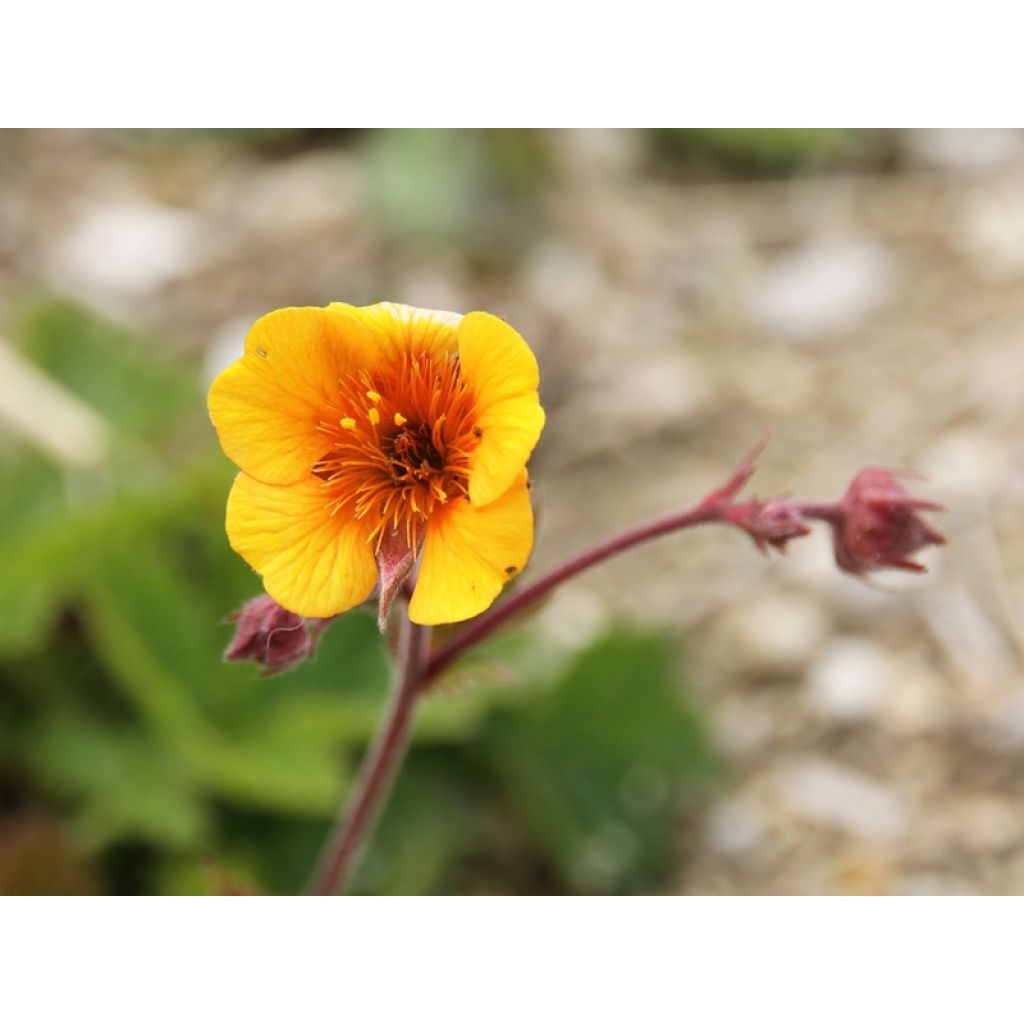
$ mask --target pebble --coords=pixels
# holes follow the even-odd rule
[[[596,640],[607,628],[609,613],[607,606],[596,593],[582,585],[564,587],[557,590],[537,613],[534,621],[546,639],[557,646],[571,650],[583,649]]]
[[[755,322],[762,328],[786,340],[798,342],[822,342],[839,332],[853,327],[883,304],[892,293],[897,275],[892,257],[880,244],[865,238],[838,238],[812,240],[769,266],[752,299],[752,311]]]
[[[983,501],[1001,492],[1011,474],[1011,461],[1006,443],[986,432],[973,428],[960,428],[947,431],[938,437],[924,452],[918,463],[920,470],[933,482],[928,488],[930,497],[955,507],[957,500],[962,497]]]
[[[1024,680],[1017,688],[996,704],[985,717],[980,734],[981,741],[991,749],[1003,753],[1024,750]]]
[[[809,668],[806,678],[807,696],[811,708],[821,716],[840,723],[862,722],[875,716],[881,707],[891,676],[890,660],[884,650],[876,643],[860,637],[847,637],[833,640]]]
[[[114,299],[141,297],[152,293],[193,267],[199,259],[203,239],[202,222],[197,215],[139,198],[95,201],[84,207],[77,218],[57,241],[50,260],[50,275],[56,284],[97,304],[106,296]]]
[[[720,854],[735,859],[743,859],[755,851],[763,841],[766,830],[764,819],[758,808],[740,797],[720,804],[711,811],[707,824],[706,840],[711,849]]]
[[[988,191],[969,205],[966,212],[964,230],[957,240],[983,275],[995,281],[1012,280],[1024,273],[1024,191],[1018,187]]]
[[[940,873],[917,873],[904,877],[894,890],[894,894],[908,896],[962,896],[977,895],[977,890],[967,880]]]
[[[907,130],[904,137],[912,154],[918,159],[939,167],[960,170],[982,170],[1014,163],[1024,157],[1024,142],[1019,131],[1013,128],[920,128]]]
[[[966,855],[973,857],[994,856],[1019,850],[1024,829],[1020,820],[1018,801],[994,794],[979,792],[964,795],[946,792],[940,803],[930,805],[926,815],[922,815],[905,844],[905,855],[912,861],[918,858],[951,862]]]
[[[349,153],[322,150],[296,156],[285,162],[278,162],[265,166],[246,167],[225,182],[232,189],[223,199],[231,208],[233,218],[247,226],[249,230],[281,236],[318,232],[328,226],[346,222],[357,216],[362,198],[361,168]]]
[[[918,652],[901,654],[891,661],[886,691],[883,696],[881,714],[885,728],[896,735],[916,735],[941,729],[949,720],[949,696],[941,678],[929,668],[925,658]]]
[[[730,652],[730,659],[736,668],[756,672],[790,673],[802,665],[813,653],[824,637],[829,626],[828,617],[820,602],[797,593],[776,592],[733,605],[723,613],[717,626],[717,641]]]
[[[780,797],[793,813],[808,821],[833,827],[843,832],[868,840],[881,841],[898,839],[907,829],[907,811],[904,800],[891,789],[862,772],[816,755],[793,756],[777,770],[776,784]]]
[[[593,257],[562,241],[546,241],[538,245],[524,268],[522,286],[524,291],[532,300],[534,304],[547,311],[556,313],[586,307],[609,285]]]

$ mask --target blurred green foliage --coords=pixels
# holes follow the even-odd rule
[[[16,337],[24,355],[107,419],[117,439],[107,465],[89,473],[53,463],[7,436],[0,440],[0,891],[182,893],[233,889],[290,893],[300,888],[380,714],[388,684],[388,661],[370,611],[354,611],[329,627],[315,660],[285,676],[265,679],[251,666],[221,662],[230,633],[223,616],[258,591],[258,581],[226,545],[222,516],[233,469],[216,449],[195,367],[167,356],[165,348],[68,305],[39,301],[26,314]],[[360,892],[638,892],[667,885],[680,858],[681,823],[702,800],[716,773],[700,719],[685,697],[673,644],[659,634],[621,630],[572,658],[525,632],[508,633],[456,671],[418,719],[414,748],[356,882]]]
[[[382,129],[362,140],[370,207],[385,233],[407,246],[450,244],[483,269],[502,269],[514,264],[541,232],[540,192],[547,175],[549,161],[542,134],[527,130]]]
[[[881,129],[797,128],[672,128],[651,130],[650,137],[654,155],[660,165],[677,173],[701,176],[780,177],[828,170],[881,169],[896,159],[896,140],[892,134]]]

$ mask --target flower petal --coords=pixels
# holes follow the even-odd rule
[[[539,370],[536,358],[522,337],[508,324],[500,318],[486,312],[471,312],[463,317],[458,326],[457,336],[462,373],[473,388],[480,403],[486,405],[529,392],[537,390],[539,383]]]
[[[539,373],[536,358],[523,339],[512,327],[499,318],[483,312],[472,312],[463,317],[457,332],[462,376],[475,393],[479,412],[477,425],[483,434],[471,458],[469,487],[471,500],[479,507],[497,499],[510,487],[524,466],[539,438],[545,419],[537,392]]]
[[[210,414],[225,452],[243,471],[268,484],[292,484],[308,477],[316,460],[323,454],[323,441],[317,425],[337,407],[338,383],[343,374],[366,365],[373,355],[374,339],[361,320],[342,310],[330,308],[298,307],[278,310],[259,319],[247,334],[245,355],[221,373],[213,383],[208,400]]]
[[[376,582],[376,567],[365,524],[344,515],[344,510],[331,517],[322,488],[315,480],[287,487],[271,486],[240,472],[228,497],[226,528],[231,547],[262,575],[265,591],[284,608],[304,617],[326,617],[341,613],[365,601]]]
[[[545,421],[545,415],[535,392],[530,394],[504,400],[490,407],[479,416],[476,427],[482,432],[479,445],[470,457],[469,495],[472,501],[478,508],[485,506],[507,491],[510,484],[522,470],[539,437]]]
[[[477,615],[490,606],[508,580],[520,572],[528,559],[533,543],[533,518],[525,469],[504,495],[482,508],[465,499],[454,502],[430,520],[423,549],[420,573],[409,608],[409,615],[414,622],[426,625],[461,621]]]
[[[343,311],[358,318],[373,335],[378,356],[393,357],[403,355],[409,352],[424,353],[443,359],[456,350],[456,329],[463,316],[445,311],[423,309],[393,302],[382,302],[371,306],[357,307],[335,302],[329,308]]]

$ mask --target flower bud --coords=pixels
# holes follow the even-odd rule
[[[942,505],[912,497],[897,481],[894,473],[883,468],[867,467],[857,474],[836,506],[833,527],[835,556],[839,568],[854,574],[880,568],[894,568],[917,572],[925,572],[925,567],[909,557],[926,546],[945,544],[946,538],[917,514],[922,511],[943,511]]]
[[[228,621],[237,622],[235,635],[224,656],[226,661],[253,661],[265,667],[263,675],[267,676],[291,669],[313,654],[317,640],[327,620],[305,618],[287,610],[264,593],[228,616]]]
[[[760,551],[764,552],[769,545],[783,552],[789,541],[806,535],[811,532],[798,506],[787,499],[780,498],[766,501],[753,500],[745,503],[731,506],[727,509],[726,516],[729,521],[747,532]]]

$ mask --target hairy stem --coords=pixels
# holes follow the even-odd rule
[[[421,682],[428,629],[403,618],[396,680],[391,702],[372,745],[361,767],[350,802],[345,806],[324,846],[317,866],[307,890],[311,895],[332,895],[343,892],[353,873],[366,836],[388,794],[406,752],[417,699],[423,689]]]

